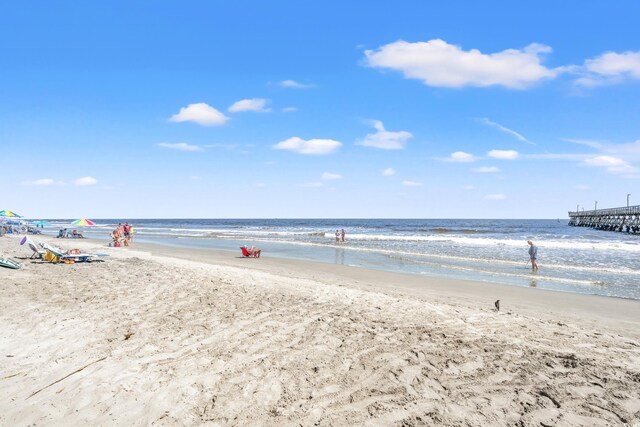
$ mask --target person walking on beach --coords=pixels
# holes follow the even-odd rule
[[[527,242],[529,246],[528,253],[530,257],[530,261],[532,265],[532,271],[535,271],[534,272],[538,270],[537,259],[537,246],[533,244],[533,242],[529,240]]]
[[[341,241],[344,242],[345,242],[345,239],[346,233],[344,229],[345,228],[342,228],[341,233]]]

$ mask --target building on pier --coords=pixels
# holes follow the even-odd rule
[[[568,212],[570,220],[569,226],[589,227],[601,230],[633,233],[640,234],[640,206],[631,206],[627,207],[615,208]]]

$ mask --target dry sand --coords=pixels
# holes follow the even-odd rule
[[[63,244],[111,254],[104,262],[60,266],[26,260],[22,270],[0,269],[0,426],[54,425],[163,426],[175,425],[326,426],[400,426],[423,425],[482,426],[640,426],[640,301],[547,292],[535,289],[417,277],[316,263],[268,259],[239,259],[235,253],[153,247],[109,248],[96,241],[67,241]],[[25,257],[31,253],[10,236],[0,238],[0,256]],[[493,311],[493,300],[501,298],[503,311]]]

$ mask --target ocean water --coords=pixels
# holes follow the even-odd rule
[[[236,250],[243,244],[260,246],[265,256],[303,259],[436,277],[448,277],[580,293],[640,299],[640,237],[623,233],[601,231],[567,225],[569,220],[379,219],[125,219],[135,227],[135,240],[178,246]],[[98,226],[81,229],[87,237],[108,239],[110,232],[122,219],[95,220]],[[526,240],[533,240],[538,247],[539,272],[531,273]],[[69,221],[52,220],[44,232],[55,235],[60,227],[69,227]],[[335,243],[335,229],[346,229],[346,243]]]

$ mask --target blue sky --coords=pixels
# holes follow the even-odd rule
[[[587,208],[625,206],[628,192],[632,204],[640,204],[640,36],[637,21],[640,4],[634,1],[450,2],[400,1],[343,2],[241,1],[25,2],[4,3],[0,15],[0,140],[4,188],[0,206],[30,217],[101,218],[180,217],[254,217],[562,218],[577,205]]]

